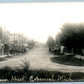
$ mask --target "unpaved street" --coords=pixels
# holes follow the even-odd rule
[[[42,70],[55,71],[70,72],[84,72],[84,67],[76,66],[72,66],[64,65],[56,63],[54,63],[49,59],[54,56],[56,55],[52,55],[52,54],[48,52],[48,48],[44,47],[40,48],[35,48],[31,50],[24,55],[20,56],[14,56],[11,58],[6,58],[6,60],[2,61],[0,61],[0,67],[8,66],[13,68],[17,67],[17,68],[21,67],[22,61],[26,59],[26,60],[30,61],[30,69],[35,70]]]

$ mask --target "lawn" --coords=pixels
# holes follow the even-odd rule
[[[71,56],[66,56],[62,55],[57,57],[53,57],[50,59],[54,62],[66,65],[79,66],[84,66],[84,59],[78,58],[77,58],[73,56],[69,57]]]

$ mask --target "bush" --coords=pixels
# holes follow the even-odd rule
[[[54,81],[72,81],[70,80],[75,81],[76,80],[77,81],[81,79],[84,79],[84,73],[82,72],[77,72],[69,73],[65,73],[57,71],[51,71],[39,70],[35,70],[31,71],[30,76],[28,74],[30,73],[26,73],[26,74],[25,76],[25,71],[22,69],[14,69],[14,70],[8,67],[3,67],[5,68],[0,69],[0,79],[8,79],[8,80],[13,82],[13,80],[11,80],[13,75],[13,77],[16,77],[16,79],[21,78],[24,76],[25,77],[24,80],[21,80],[22,83],[24,81],[27,82],[29,81],[28,76],[29,78],[32,74],[34,79],[35,77],[39,76],[37,77],[43,79],[41,78],[46,79],[47,79],[51,78],[52,80],[52,78],[56,80]],[[18,82],[17,79],[16,82]],[[44,82],[46,81],[41,81]],[[61,80],[60,78],[61,76]]]

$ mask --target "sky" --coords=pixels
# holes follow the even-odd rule
[[[55,3],[48,2],[44,3],[45,2],[41,3],[4,3],[0,4],[0,26],[5,28],[12,33],[22,33],[29,38],[34,39],[37,41],[42,42],[43,42],[43,43],[47,41],[48,36],[50,35],[54,38],[59,31],[60,33],[60,29],[64,23],[70,22],[71,23],[77,23],[84,22],[84,2],[53,2]]]

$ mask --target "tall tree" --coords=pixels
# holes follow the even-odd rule
[[[68,48],[75,48],[80,49],[84,48],[84,24],[80,23],[82,24],[75,24],[77,23],[71,24],[72,23],[67,23],[66,25],[65,23],[61,29],[61,33],[60,33],[56,36],[59,36],[59,43],[64,46]]]
[[[55,41],[52,36],[49,36],[47,42],[48,47],[51,48],[55,46]]]

